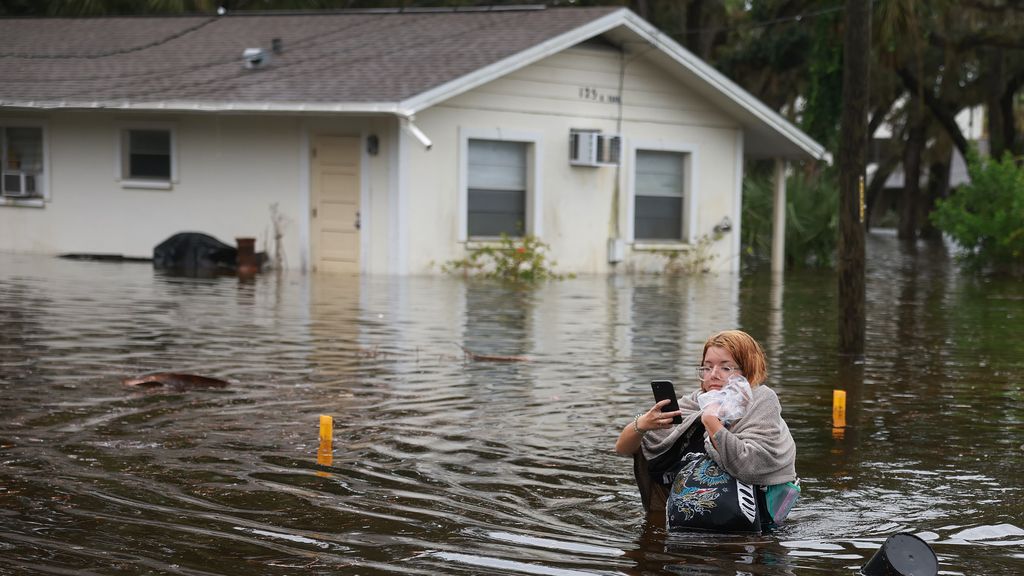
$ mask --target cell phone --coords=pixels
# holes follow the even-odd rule
[[[679,411],[679,406],[672,381],[664,380],[656,380],[651,382],[651,385],[656,401],[661,401],[666,399],[670,400],[669,404],[661,408],[662,412],[666,412]],[[678,424],[682,423],[682,418],[679,414],[672,418],[672,424]]]

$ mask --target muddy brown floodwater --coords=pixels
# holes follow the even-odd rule
[[[0,255],[0,574],[48,574],[519,574],[854,575],[889,535],[907,531],[927,540],[939,557],[941,574],[1024,574],[1024,283],[963,276],[943,251],[871,235],[868,244],[867,355],[862,362],[843,361],[836,355],[836,278],[831,271],[790,272],[779,282],[765,274],[688,277],[584,277],[521,290],[445,277],[343,277],[287,273],[248,280],[164,277],[145,264],[67,261],[36,256]],[[770,385],[778,392],[797,444],[803,495],[785,527],[763,536],[669,534],[643,517],[629,462],[611,452],[617,433],[633,415],[651,405],[649,379],[667,377],[686,390],[706,335],[731,326],[748,330],[764,344],[770,360]],[[124,387],[123,379],[159,371],[199,374],[229,381],[224,388]],[[316,464],[320,414],[334,416],[333,462]],[[831,428],[832,390],[848,390],[847,429]]]

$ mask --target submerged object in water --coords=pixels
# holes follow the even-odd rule
[[[164,387],[176,389],[211,388],[222,388],[228,386],[228,382],[221,379],[193,374],[170,372],[156,372],[145,374],[132,378],[127,378],[122,381],[123,385],[133,387]]]
[[[887,538],[883,545],[861,569],[861,574],[865,576],[936,576],[938,572],[938,562],[936,554],[924,540],[912,534],[906,533],[898,533]]]

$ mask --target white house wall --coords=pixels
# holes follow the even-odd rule
[[[413,274],[429,271],[445,261],[464,257],[466,244],[460,241],[460,161],[460,132],[489,133],[514,139],[525,133],[540,140],[542,175],[539,192],[542,239],[548,244],[561,272],[602,273],[618,270],[658,271],[668,262],[662,247],[629,243],[632,155],[626,152],[637,147],[691,152],[693,170],[687,176],[697,209],[688,234],[692,239],[708,233],[725,215],[739,223],[736,178],[740,126],[706,101],[645,60],[642,56],[626,59],[621,108],[616,99],[619,93],[620,52],[607,48],[578,47],[562,52],[419,113],[415,122],[434,141],[431,150],[415,146],[409,155],[410,182],[409,215],[408,268]],[[607,133],[621,133],[625,142],[622,166],[597,168],[570,166],[568,159],[569,129],[597,129]],[[712,245],[714,268],[730,271],[738,266],[738,255],[729,241],[719,241]],[[627,241],[626,259],[618,265],[608,264],[608,238],[619,237]],[[621,188],[618,206],[614,206],[616,182]]]
[[[0,243],[7,252],[120,254],[131,257],[150,257],[155,246],[178,231],[204,232],[233,245],[236,237],[257,237],[257,250],[263,250],[270,235],[270,205],[275,203],[290,225],[284,236],[287,261],[299,262],[299,246],[295,232],[298,198],[296,175],[299,148],[297,120],[287,119],[204,116],[147,116],[89,112],[64,112],[47,115],[49,169],[47,177],[50,198],[43,208],[0,206]],[[177,177],[168,190],[125,187],[119,180],[119,132],[123,126],[167,126],[173,130]]]
[[[130,257],[150,257],[155,246],[179,231],[203,232],[234,246],[236,237],[256,237],[259,252],[272,242],[271,205],[276,204],[284,223],[283,238],[285,265],[293,269],[309,266],[309,140],[318,134],[365,136],[378,133],[379,151],[375,157],[362,152],[364,254],[364,269],[369,272],[386,272],[388,239],[387,194],[393,174],[388,152],[397,122],[392,118],[314,118],[299,116],[263,116],[204,114],[131,114],[96,111],[68,111],[29,115],[3,114],[0,121],[42,121],[46,129],[49,197],[43,208],[0,205],[0,249],[7,252],[119,254]],[[173,129],[177,176],[169,190],[124,187],[119,180],[119,132],[122,127],[153,125]]]

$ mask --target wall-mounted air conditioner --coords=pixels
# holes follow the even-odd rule
[[[27,174],[16,172],[4,172],[2,178],[2,196],[6,197],[21,198],[29,197],[35,195],[35,176],[32,174]]]
[[[595,167],[609,165],[618,165],[621,157],[621,135],[605,134],[598,131],[588,130],[570,130],[570,164],[574,165]]]

